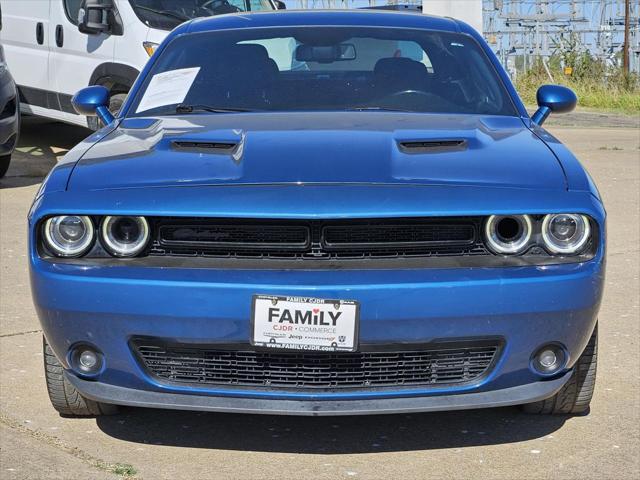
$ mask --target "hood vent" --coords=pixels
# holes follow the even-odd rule
[[[446,140],[431,140],[399,141],[398,145],[401,151],[405,153],[435,153],[449,151],[459,151],[467,149],[467,141],[463,139],[448,139]]]
[[[204,141],[173,141],[172,146],[177,149],[186,150],[191,150],[206,151],[212,153],[230,153],[237,147],[238,143],[236,142],[226,142]]]

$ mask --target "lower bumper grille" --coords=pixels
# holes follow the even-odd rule
[[[499,342],[476,342],[461,344],[431,344],[419,349],[402,351],[367,351],[351,353],[307,353],[217,349],[200,346],[169,345],[159,341],[146,339],[133,341],[133,348],[141,362],[151,374],[160,379],[172,383],[199,385],[240,386],[293,389],[349,389],[409,386],[422,386],[465,383],[475,380],[487,373],[497,359],[500,347]]]

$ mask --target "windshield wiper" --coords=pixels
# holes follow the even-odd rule
[[[148,7],[135,4],[135,8],[143,10],[160,15],[168,16],[176,19],[182,21],[186,21],[191,20],[191,17],[181,14],[177,12],[166,10],[158,10]]]
[[[418,113],[414,110],[391,107],[373,106],[353,106],[351,107],[347,107],[343,110],[348,111],[382,111],[397,112],[414,113]]]
[[[256,110],[241,108],[235,108],[217,107],[206,105],[198,105],[180,104],[176,106],[176,113],[187,113],[202,112],[223,113],[246,112],[251,112]]]

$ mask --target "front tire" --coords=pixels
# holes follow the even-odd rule
[[[598,328],[597,323],[594,331],[584,351],[574,366],[573,373],[570,379],[557,394],[547,399],[529,404],[522,405],[523,412],[542,415],[571,414],[577,415],[588,413],[595,386],[597,363]]]
[[[43,335],[43,352],[46,384],[51,403],[56,411],[65,416],[91,416],[112,415],[118,413],[118,407],[114,405],[97,402],[83,397],[72,384],[68,382],[64,376],[63,367],[56,357]]]

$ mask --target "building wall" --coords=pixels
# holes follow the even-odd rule
[[[482,0],[423,0],[423,13],[451,17],[464,21],[482,33],[483,19],[482,4]]]

